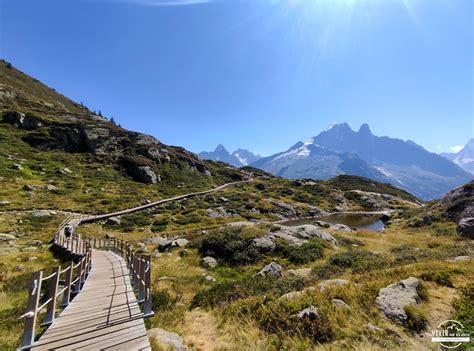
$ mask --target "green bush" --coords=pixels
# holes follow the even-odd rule
[[[460,298],[456,299],[453,305],[456,311],[455,315],[453,319],[457,320],[465,327],[464,332],[468,333],[472,336],[474,333],[474,283],[471,282],[465,287],[461,289]],[[468,350],[470,345],[466,344],[464,349]]]
[[[219,230],[212,232],[203,240],[199,249],[200,254],[204,256],[212,256],[232,265],[237,265],[254,263],[263,256],[257,247],[253,244],[253,240],[257,236],[253,234],[244,232],[242,227],[226,227]]]
[[[332,265],[325,263],[327,264],[318,265],[312,268],[312,273],[316,279],[321,279],[319,280],[327,279],[331,278],[343,272],[343,269],[337,266]]]
[[[334,255],[329,258],[328,263],[343,269],[347,268],[351,268],[353,272],[359,273],[371,271],[372,270],[385,268],[388,264],[387,258],[380,254],[376,254],[368,251],[358,250],[354,250],[343,253],[339,253]]]
[[[320,243],[313,241],[307,242],[300,246],[290,246],[287,241],[283,240],[279,240],[277,243],[275,253],[287,259],[291,262],[297,264],[303,264],[314,261],[323,257],[324,247]]]
[[[339,245],[344,247],[351,248],[355,245],[360,246],[364,246],[364,243],[361,241],[356,239],[348,238],[345,237],[337,234],[333,234],[333,236],[337,241]]]
[[[409,330],[416,333],[419,333],[426,329],[427,323],[427,318],[425,313],[420,306],[415,306],[409,305],[404,308],[407,315],[406,325]]]
[[[452,287],[453,285],[450,272],[446,270],[442,270],[444,271],[431,271],[425,272],[421,274],[420,278],[426,281],[431,281],[443,286]]]
[[[304,284],[302,278],[288,278],[278,279],[269,277],[265,277],[255,276],[257,277],[245,278],[240,280],[218,283],[206,290],[200,292],[192,299],[191,308],[198,307],[204,307],[221,306],[236,300],[253,296],[272,293],[279,296],[292,291],[304,289]]]
[[[291,301],[286,299],[280,301],[274,297],[257,297],[249,299],[242,300],[229,307],[229,314],[236,311],[240,314],[250,317],[255,320],[258,326],[268,333],[274,334],[278,334],[286,336],[291,335],[296,335],[320,342],[327,342],[332,340],[334,335],[333,327],[327,313],[326,309],[318,305],[318,313],[319,317],[315,319],[307,318],[300,318],[297,316],[298,312],[307,307],[307,303]]]
[[[156,290],[152,291],[152,310],[155,311],[165,311],[170,310],[181,300],[181,296],[174,297],[166,290]]]

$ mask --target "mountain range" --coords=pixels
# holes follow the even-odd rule
[[[357,175],[392,184],[413,194],[423,199],[428,200],[439,197],[455,187],[465,183],[472,179],[472,175],[462,169],[456,164],[439,155],[429,152],[411,140],[405,141],[385,136],[381,137],[373,135],[368,125],[364,123],[358,131],[353,131],[347,123],[338,123],[305,142],[298,142],[287,150],[258,160],[251,165],[262,169],[278,176],[293,179],[309,178],[326,179],[342,174]]]
[[[445,153],[439,154],[442,156],[452,161],[468,172],[474,175],[474,137],[468,141],[468,142],[461,150],[456,153]]]
[[[232,165],[238,167],[246,166],[259,160],[262,157],[247,150],[239,148],[231,153],[221,144],[219,144],[214,151],[208,152],[204,151],[199,153],[199,157],[204,160],[222,161]]]

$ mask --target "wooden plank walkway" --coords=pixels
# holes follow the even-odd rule
[[[151,350],[143,319],[143,315],[140,310],[131,286],[129,276],[129,271],[123,258],[112,252],[108,251],[92,250],[92,269],[81,292],[72,301],[35,344],[30,350]]]

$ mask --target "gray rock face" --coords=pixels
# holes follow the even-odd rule
[[[347,232],[351,232],[352,230],[349,226],[342,224],[334,224],[330,226],[330,228],[331,230]]]
[[[232,217],[232,214],[228,213],[224,207],[218,207],[214,209],[210,208],[206,209],[207,215],[212,218],[227,218]]]
[[[140,166],[137,171],[139,179],[145,183],[150,184],[156,184],[156,183],[161,181],[161,178],[158,176],[156,174],[151,168],[150,166]]]
[[[346,304],[343,300],[339,299],[332,299],[331,301],[334,306],[338,308],[345,309],[350,309],[350,306]]]
[[[31,130],[36,129],[44,125],[44,122],[37,118],[31,115],[22,113],[15,111],[11,111],[3,114],[3,122],[11,124],[17,127],[22,129]]]
[[[217,260],[214,258],[209,256],[205,256],[201,261],[201,265],[205,268],[215,268],[217,265]]]
[[[288,275],[302,278],[306,278],[310,276],[311,272],[311,268],[301,268],[299,269],[292,269],[288,270]]]
[[[276,248],[276,244],[268,237],[262,237],[253,240],[254,245],[260,249],[262,251],[270,252],[274,250]]]
[[[170,348],[175,351],[187,351],[188,349],[183,340],[179,335],[173,332],[169,332],[165,330],[158,328],[153,328],[148,331],[148,335],[150,339],[155,340],[159,343],[168,348]]]
[[[289,300],[293,300],[297,299],[305,294],[304,291],[293,291],[288,293],[287,293],[279,297],[279,299],[283,300],[285,299]]]
[[[381,311],[389,318],[398,322],[403,323],[407,320],[407,315],[404,309],[406,306],[418,304],[420,300],[417,290],[420,284],[420,280],[414,277],[410,277],[397,283],[391,284],[380,290],[375,302]]]
[[[302,319],[306,319],[315,320],[319,319],[319,315],[316,307],[312,305],[308,307],[299,312],[298,312],[297,316]]]
[[[42,241],[38,240],[32,240],[27,243],[28,246],[38,247],[43,245]]]
[[[111,217],[107,219],[105,223],[107,225],[113,226],[117,226],[121,224],[121,220],[119,218],[115,217]]]
[[[285,227],[285,230],[290,231],[295,236],[307,239],[318,237],[324,240],[329,242],[337,247],[337,240],[330,234],[322,230],[317,226],[309,224],[304,225],[293,227]]]
[[[33,191],[37,189],[34,186],[26,184],[27,185],[24,185],[22,189],[26,191]]]
[[[174,240],[171,244],[171,246],[176,247],[183,247],[185,246],[190,242],[186,239],[182,238]]]
[[[456,262],[468,261],[472,259],[471,258],[470,256],[459,256],[455,257],[453,261]]]
[[[56,212],[47,210],[35,210],[32,212],[32,216],[35,217],[48,217],[56,214]]]
[[[459,222],[457,228],[457,232],[459,236],[468,238],[473,239],[474,239],[474,217],[469,217],[465,218],[462,218]]]
[[[11,241],[16,240],[16,239],[15,235],[6,233],[0,233],[0,241]]]
[[[275,262],[271,262],[271,263],[264,267],[261,271],[256,274],[257,277],[257,275],[265,277],[273,277],[278,279],[282,277],[283,269],[279,264]]]

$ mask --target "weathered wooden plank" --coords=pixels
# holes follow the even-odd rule
[[[92,270],[82,290],[65,309],[36,343],[32,350],[151,350],[143,319],[143,315],[140,310],[131,286],[127,268],[124,259],[110,251],[93,250],[92,257]]]

